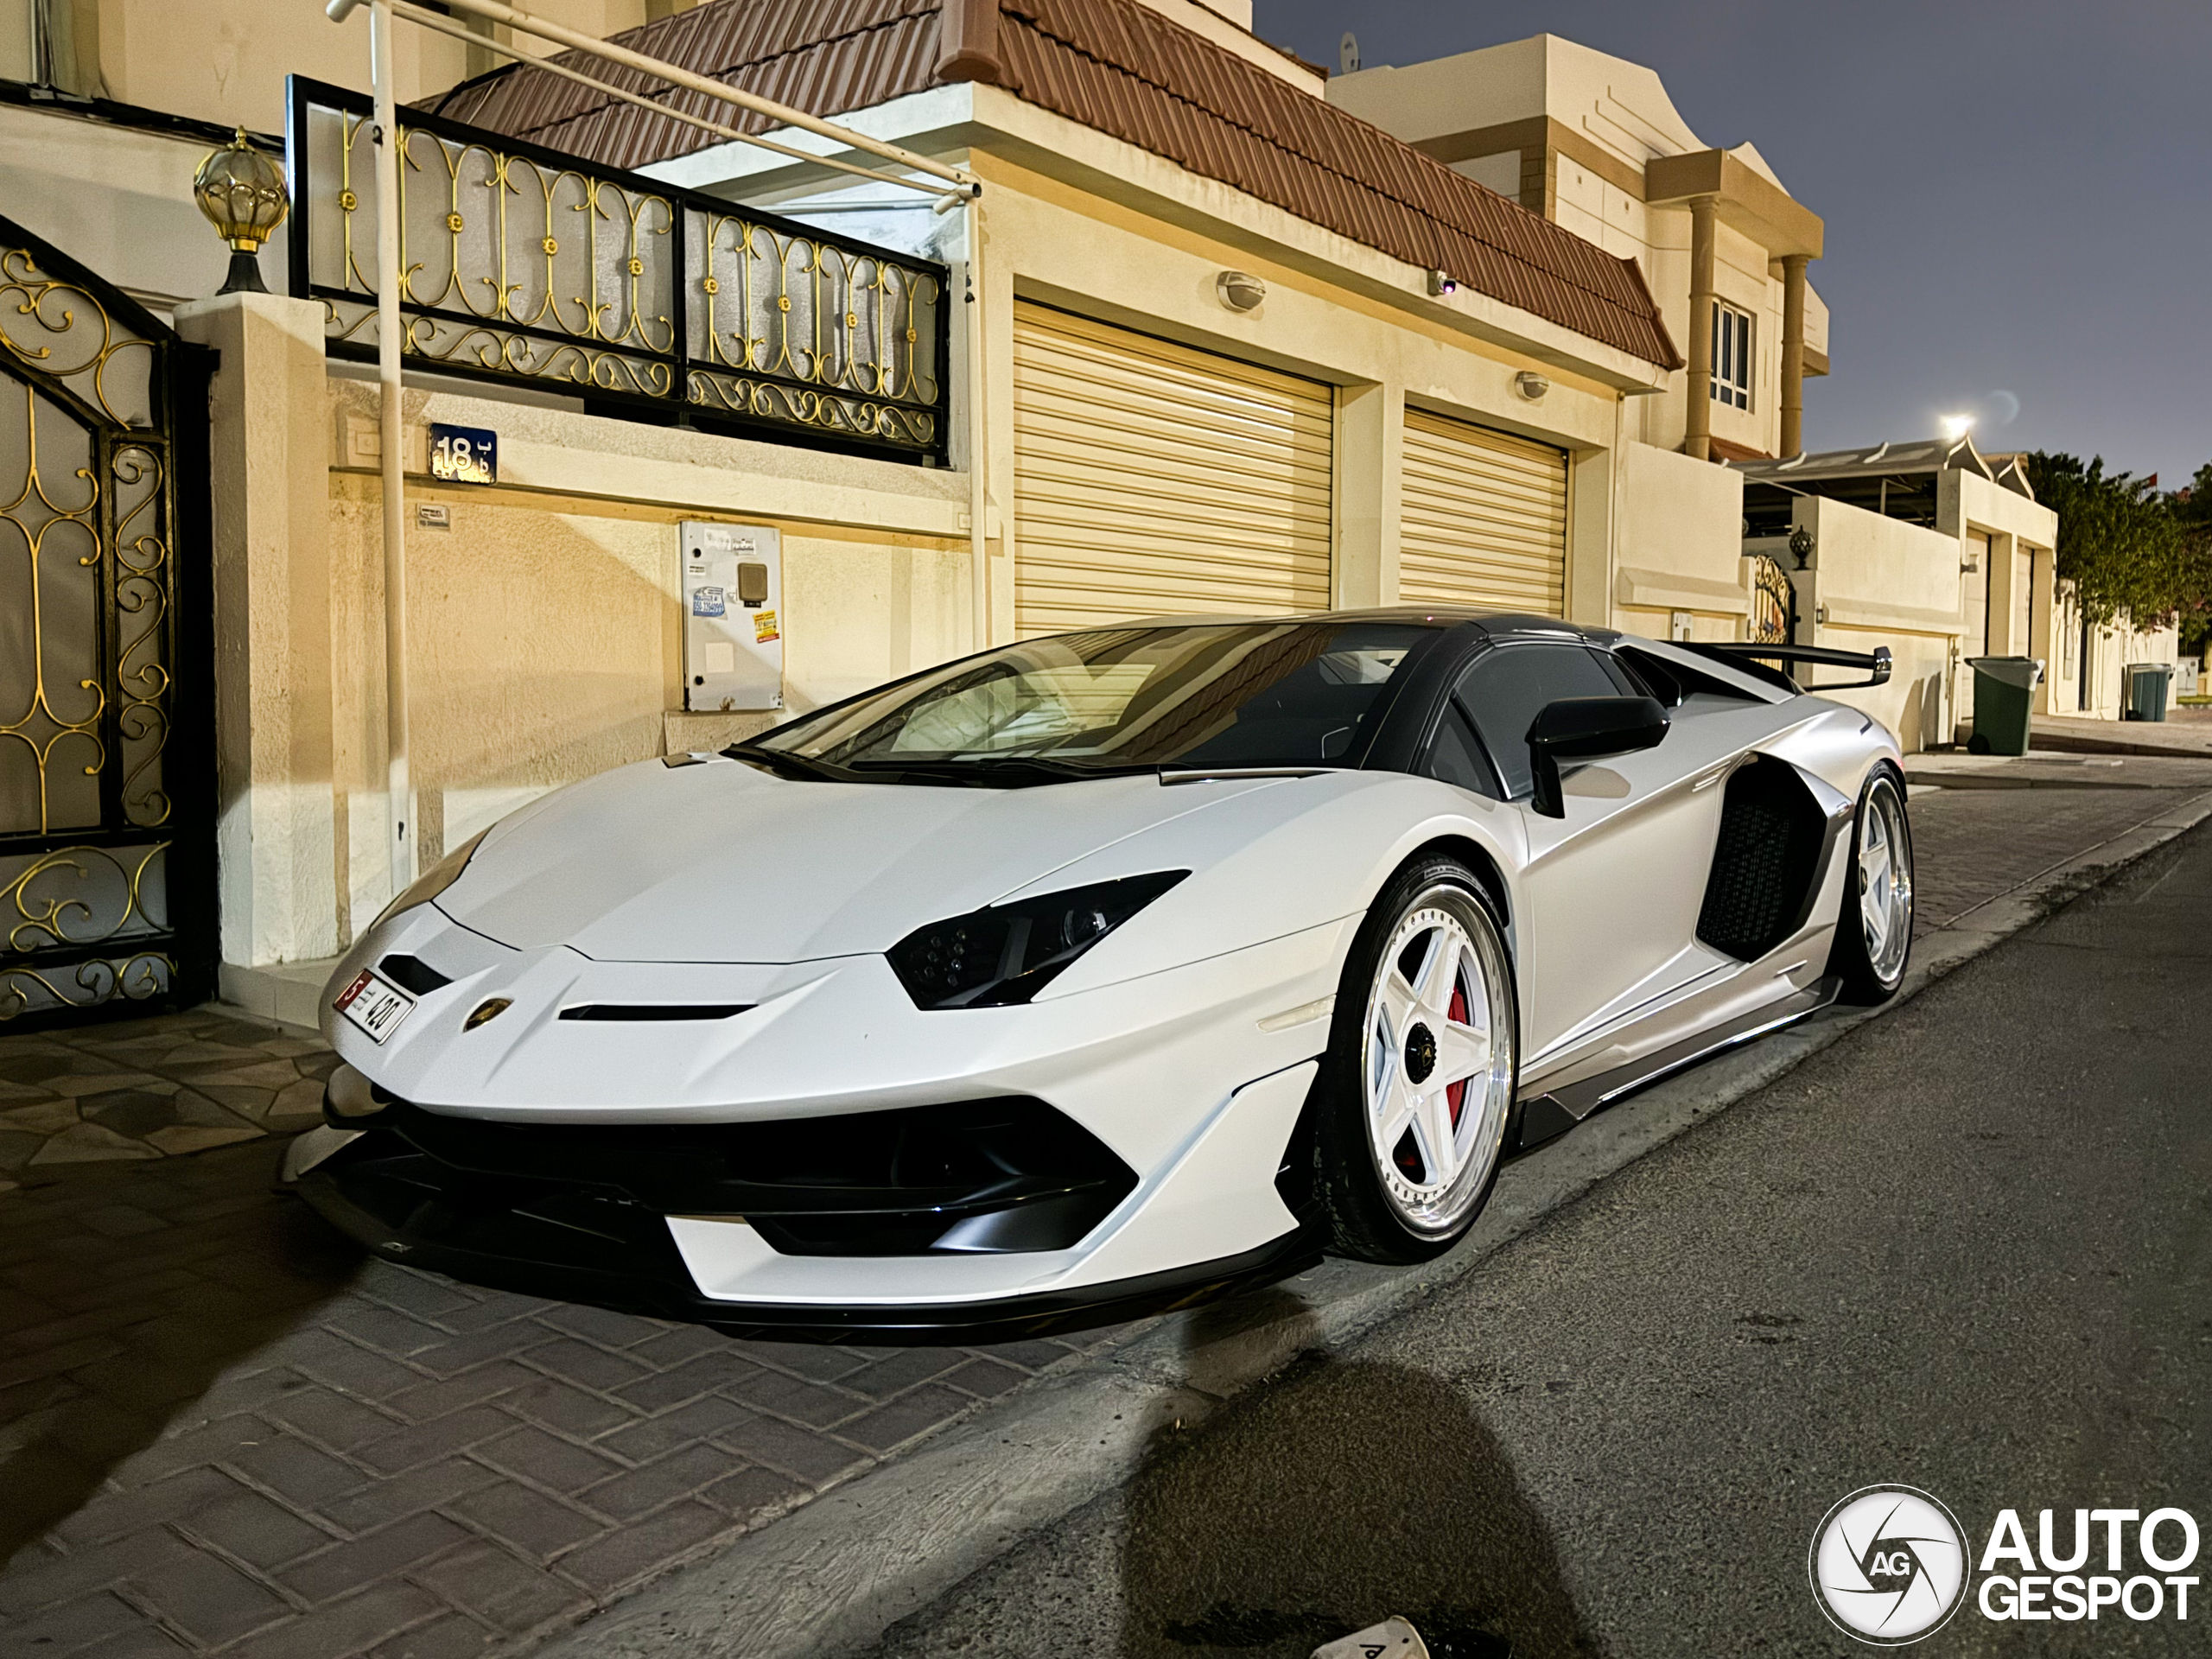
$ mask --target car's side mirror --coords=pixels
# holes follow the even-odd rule
[[[1560,769],[1560,761],[1597,759],[1656,747],[1667,735],[1669,717],[1661,703],[1649,696],[1564,698],[1549,703],[1541,710],[1528,732],[1534,782],[1532,809],[1544,817],[1565,817]]]

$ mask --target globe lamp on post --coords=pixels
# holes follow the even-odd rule
[[[208,153],[193,180],[194,198],[200,210],[232,251],[228,273],[219,293],[268,292],[258,269],[257,252],[286,216],[289,206],[283,177],[275,162],[253,146],[242,125],[231,145]]]

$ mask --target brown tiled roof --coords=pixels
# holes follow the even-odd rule
[[[939,0],[712,0],[705,4],[611,37],[626,47],[778,101],[826,117],[866,107],[931,86],[938,51]],[[592,89],[517,65],[464,84],[423,105],[453,118],[612,166],[632,168],[702,149],[720,141],[696,128],[607,99]],[[573,52],[556,59],[604,82],[748,133],[769,130],[773,122],[643,74]]]
[[[1635,261],[1620,259],[1134,0],[998,0],[995,49],[998,82],[1024,100],[1145,149],[1414,266],[1443,269],[1465,285],[1644,360],[1671,368],[1681,364]],[[849,111],[938,85],[941,0],[718,0],[615,37],[634,49],[824,117]],[[430,104],[451,118],[619,167],[633,168],[705,147],[712,136],[520,66],[464,85]],[[770,124],[642,76],[577,56],[588,73],[745,130],[764,130]]]

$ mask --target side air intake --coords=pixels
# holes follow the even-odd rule
[[[1702,943],[1740,960],[1753,961],[1777,946],[1803,923],[1819,872],[1827,824],[1819,805],[1794,766],[1768,757],[1756,757],[1733,772],[1727,782],[1718,842],[1696,931]]]

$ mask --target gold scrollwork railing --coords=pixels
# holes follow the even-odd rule
[[[151,424],[153,343],[115,316],[89,286],[41,270],[35,250],[22,246],[0,247],[0,351],[71,390],[117,427],[144,428]]]
[[[1789,644],[1793,642],[1795,591],[1788,574],[1777,561],[1764,554],[1753,556],[1753,612],[1749,620],[1748,637],[1751,642],[1764,644]]]
[[[409,111],[400,136],[401,296],[407,353],[457,373],[558,385],[591,397],[609,411],[742,427],[766,436],[779,428],[875,451],[941,455],[946,438],[944,271],[941,266],[444,120]],[[376,202],[367,105],[355,94],[294,78],[289,141],[294,205],[292,291],[322,300],[332,353],[365,357],[376,340]]]
[[[109,1001],[200,993],[212,975],[212,925],[181,940],[171,916],[171,879],[180,869],[196,892],[211,880],[212,813],[198,810],[207,723],[178,703],[181,657],[194,662],[180,633],[178,535],[188,515],[180,499],[176,408],[204,380],[205,361],[138,304],[21,226],[0,219],[0,1024],[26,1016],[71,1017]],[[205,559],[204,524],[186,543]],[[205,506],[197,481],[187,499]]]
[[[0,382],[0,432],[21,463],[20,477],[0,480],[0,597],[21,630],[13,669],[0,668],[0,833],[46,832],[97,823],[102,810],[98,784],[116,741],[124,751],[123,808],[130,823],[149,828],[164,823],[171,811],[160,767],[168,739],[173,674],[168,656],[174,597],[165,435],[151,430],[155,342],[130,330],[87,284],[47,274],[28,246],[0,248],[0,365],[17,370]],[[28,760],[35,801],[10,802],[10,760]],[[103,594],[118,623],[114,673],[103,673]]]
[[[160,913],[161,861],[169,842],[117,849],[86,844],[27,856],[13,872],[0,868],[0,1025],[26,1014],[91,1007],[118,997],[140,1001],[166,993],[177,972],[175,957],[165,950],[141,948],[167,931],[168,918]],[[49,964],[44,958],[65,951],[69,959]]]
[[[10,952],[27,955],[40,950],[109,944],[133,934],[163,931],[168,923],[150,908],[158,902],[148,877],[170,843],[118,849],[86,844],[32,855],[12,874],[0,868],[0,906],[13,906],[13,918],[0,910],[0,940]],[[74,877],[73,887],[61,878]]]
[[[90,1009],[117,1000],[144,1001],[166,995],[175,982],[178,964],[167,951],[146,950],[124,957],[96,958],[66,966],[42,968],[0,964],[0,1025],[28,1014],[49,1014]]]

